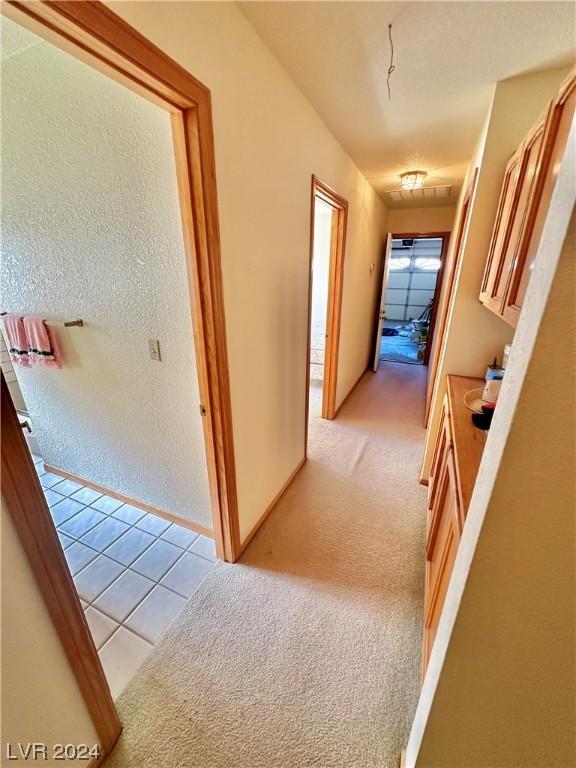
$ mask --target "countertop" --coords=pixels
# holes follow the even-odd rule
[[[454,453],[458,482],[461,494],[461,501],[464,518],[466,517],[480,463],[486,442],[488,432],[477,428],[472,422],[472,413],[466,406],[464,402],[464,396],[467,391],[475,388],[484,387],[485,383],[484,379],[449,374],[447,378],[447,388]]]

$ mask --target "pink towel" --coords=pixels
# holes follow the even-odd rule
[[[28,352],[29,348],[28,339],[24,326],[22,317],[14,314],[8,314],[3,317],[3,321],[7,345],[11,361],[15,364],[26,367],[30,367],[30,360]]]
[[[31,316],[25,316],[23,319],[24,330],[28,341],[28,356],[31,365],[37,365],[47,367],[62,367],[62,363],[58,348],[56,343],[43,319]]]

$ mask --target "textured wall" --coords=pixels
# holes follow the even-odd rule
[[[211,520],[191,322],[169,118],[168,114],[49,44],[41,42],[2,61],[3,238],[2,279],[3,309],[63,318],[83,318],[85,329],[58,329],[66,363],[62,371],[18,369],[18,377],[46,462],[210,528]],[[162,363],[149,360],[147,338],[160,339]]]
[[[99,741],[89,714],[42,597],[5,505],[2,500],[1,519],[2,541],[2,644],[1,648],[2,682],[1,696],[2,712],[2,765],[18,765],[73,766],[86,765],[86,761],[23,760],[4,762],[7,741],[13,744],[13,754],[18,752],[18,741],[25,745],[30,742],[45,743],[49,749],[56,743],[86,744],[92,746]]]
[[[244,539],[303,457],[305,417],[308,314],[309,238],[311,174],[315,174],[350,202],[345,264],[337,400],[340,404],[367,365],[373,339],[378,270],[370,271],[370,264],[379,260],[386,229],[386,207],[233,2],[110,2],[108,5],[211,89],[213,108],[224,283],[241,534]]]

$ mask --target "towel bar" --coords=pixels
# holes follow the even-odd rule
[[[63,327],[84,327],[83,319],[75,319],[77,320],[63,321],[57,321],[47,320],[43,321],[50,326]],[[0,316],[3,316],[9,313],[2,311],[4,312],[0,312]]]

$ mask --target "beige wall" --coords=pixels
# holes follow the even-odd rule
[[[485,130],[485,137],[481,136],[463,188],[464,193],[475,166],[479,167],[476,191],[472,203],[468,228],[456,278],[455,290],[448,318],[448,328],[441,353],[430,414],[422,473],[423,479],[428,477],[436,435],[447,373],[482,377],[488,364],[496,357],[501,360],[504,345],[510,343],[514,337],[513,329],[479,302],[479,293],[490,241],[495,214],[506,163],[525,135],[546,107],[566,73],[567,69],[556,69],[510,79],[497,84]],[[455,246],[454,237],[451,242],[451,252]]]
[[[456,205],[451,206],[399,209],[389,210],[388,219],[388,230],[394,234],[411,233],[420,233],[446,231],[451,231],[455,217]]]
[[[51,465],[211,529],[211,512],[186,269],[169,114],[99,72],[3,18],[2,39],[18,34],[23,49],[2,60],[2,262],[0,268],[3,310],[66,319],[83,318],[85,328],[56,329],[64,357],[63,370],[16,367],[16,373],[44,460]],[[161,363],[149,359],[148,338],[160,339]]]
[[[234,3],[111,2],[109,6],[207,85],[212,93],[225,298],[240,513],[241,537],[245,537],[303,457],[304,437],[311,174],[316,174],[350,202],[346,254],[337,402],[341,402],[367,365],[373,333],[378,270],[369,267],[379,260],[386,227],[386,208]]]
[[[569,768],[575,764],[574,704],[576,679],[574,665],[575,597],[574,567],[575,445],[574,301],[575,271],[576,126],[573,126],[569,149],[564,159],[534,266],[501,394],[485,449],[407,749],[407,768],[518,766]]]
[[[5,761],[7,741],[13,745],[13,754],[17,749],[17,743],[43,742],[51,749],[56,743],[96,745],[98,739],[78,686],[44,603],[4,502],[2,502],[1,516],[2,628],[1,661],[2,765],[86,765],[86,761]]]

